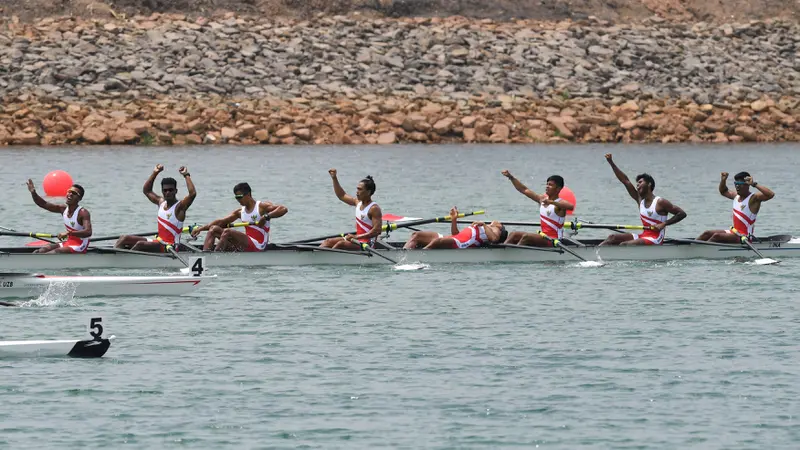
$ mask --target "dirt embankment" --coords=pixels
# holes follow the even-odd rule
[[[457,15],[471,18],[555,20],[571,19],[578,20],[591,16],[616,22],[636,21],[655,15],[670,19],[689,21],[722,22],[742,22],[771,18],[800,19],[800,2],[793,0],[0,0],[0,14],[7,16],[15,15],[24,20],[62,15],[70,15],[83,18],[108,16],[110,12],[132,16],[138,14],[146,15],[156,12],[180,13],[190,15],[209,15],[226,11],[250,15],[300,17],[310,17],[319,14],[346,14],[357,12],[394,17],[443,17]]]

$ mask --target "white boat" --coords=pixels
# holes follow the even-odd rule
[[[12,341],[0,341],[0,358],[35,357],[55,357],[94,358],[102,357],[108,350],[115,336],[111,336],[107,339],[102,337],[103,329],[102,318],[91,318],[90,323],[90,331],[91,339],[81,340],[34,340]]]
[[[58,254],[52,255],[32,254],[28,248],[0,249],[0,270],[19,269],[38,270],[114,268],[144,269],[149,268],[177,268],[185,266],[181,261],[159,254],[154,256],[125,253],[112,253],[107,250],[82,254]],[[723,244],[701,243],[691,240],[674,240],[659,246],[598,246],[600,240],[580,240],[580,245],[570,244],[568,248],[588,260],[618,261],[623,260],[655,261],[660,260],[757,258],[752,250],[737,244]],[[372,256],[368,252],[321,249],[312,245],[279,245],[271,245],[265,252],[200,252],[186,254],[193,256],[202,255],[211,265],[225,267],[240,266],[355,265],[378,264],[390,264],[386,259]],[[464,249],[402,250],[402,243],[386,243],[390,248],[376,251],[402,262],[418,262],[428,264],[575,262],[575,256],[554,248],[534,248],[488,247]],[[800,256],[800,239],[786,234],[756,239],[753,245],[767,257],[776,259]]]
[[[40,340],[18,341],[0,341],[0,358],[15,357],[45,357],[64,356],[80,358],[95,358],[102,357],[108,350],[114,335],[107,339],[73,340]]]
[[[56,289],[60,292],[67,289],[74,297],[113,296],[144,296],[149,295],[172,296],[184,295],[210,283],[217,275],[202,275],[204,258],[195,258],[201,262],[195,261],[194,268],[200,267],[200,271],[187,275],[139,276],[71,276],[16,273],[0,273],[0,298],[27,298],[36,297],[50,290]]]

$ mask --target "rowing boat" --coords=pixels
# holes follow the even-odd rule
[[[192,267],[191,274],[152,276],[80,276],[47,275],[31,273],[0,273],[0,298],[25,298],[36,297],[54,291],[59,292],[69,291],[74,297],[115,296],[145,296],[150,295],[173,296],[184,295],[210,283],[217,275],[201,275],[205,269],[204,258],[198,257]]]
[[[50,290],[74,290],[74,297],[115,296],[141,296],[152,295],[177,296],[190,293],[207,284],[217,276],[205,276],[180,275],[164,276],[55,276],[35,274],[0,273],[0,298],[29,298],[38,296]]]
[[[55,357],[94,358],[102,357],[109,350],[112,340],[116,337],[103,338],[103,327],[102,318],[95,317],[90,319],[89,326],[89,333],[92,339],[80,340],[32,340],[10,341],[0,341],[0,358],[17,357]]]
[[[139,269],[184,267],[177,259],[126,253],[90,252],[83,254],[32,254],[30,248],[7,248],[0,251],[0,270],[22,269],[33,270],[118,268]],[[598,246],[600,239],[581,240],[581,245],[566,245],[569,249],[588,260],[600,259],[606,261],[633,260],[656,261],[660,260],[753,258],[755,254],[749,249],[737,244],[712,244],[689,240],[674,240],[659,246]],[[241,266],[359,265],[370,264],[389,264],[385,259],[371,256],[366,252],[330,251],[307,245],[279,245],[271,245],[265,252],[205,252],[187,253],[192,256],[204,256],[210,265],[224,267]],[[375,250],[396,260],[431,264],[570,262],[577,260],[573,255],[556,249],[532,248],[487,247],[463,249],[403,250],[401,242],[386,242],[390,249]],[[754,247],[770,258],[800,257],[800,239],[786,234],[756,239],[753,243]]]
[[[18,341],[0,341],[0,358],[15,357],[61,357],[65,356],[79,358],[98,358],[103,356],[108,350],[114,335],[107,339],[73,340],[40,340]]]

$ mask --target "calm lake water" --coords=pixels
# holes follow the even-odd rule
[[[190,297],[73,299],[67,295],[36,299],[23,308],[0,310],[0,340],[81,338],[90,317],[103,316],[107,333],[119,337],[102,360],[42,359],[0,359],[0,448],[463,448],[661,448],[792,449],[800,442],[798,260],[787,259],[772,267],[728,261],[620,262],[596,270],[561,264],[437,265],[420,272],[397,272],[388,267],[296,267],[213,269],[220,280]],[[23,183],[30,177],[39,185],[49,170],[64,169],[86,188],[85,206],[91,210],[96,235],[155,230],[155,207],[141,195],[141,186],[157,162],[166,165],[165,175],[177,177],[180,164],[189,167],[199,192],[186,223],[205,223],[237,208],[231,188],[240,181],[250,182],[256,198],[286,204],[290,214],[272,222],[275,243],[352,229],[353,211],[334,197],[327,169],[336,167],[344,187],[352,193],[359,178],[375,176],[377,200],[385,212],[418,217],[445,215],[454,204],[463,211],[486,208],[486,219],[538,221],[538,208],[499,174],[505,168],[539,191],[550,174],[561,174],[578,198],[577,215],[584,220],[637,224],[638,209],[603,159],[608,150],[630,177],[647,170],[657,181],[656,193],[685,208],[689,218],[668,230],[671,237],[694,237],[707,228],[729,227],[731,202],[717,194],[719,173],[746,170],[777,194],[759,214],[757,234],[800,233],[795,186],[800,155],[797,146],[396,146],[392,147],[124,148],[13,149],[0,152],[0,186],[6,194],[0,206],[0,225],[26,231],[57,232],[62,228],[59,216],[35,208]],[[606,232],[580,231],[580,237],[602,237]],[[26,241],[3,237],[3,247]]]

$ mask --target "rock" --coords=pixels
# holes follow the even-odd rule
[[[750,108],[755,112],[759,113],[764,111],[769,107],[767,103],[768,102],[766,102],[762,100],[759,100],[755,101],[750,104]]]
[[[244,124],[239,126],[237,132],[237,138],[245,138],[252,137],[257,129],[257,126],[252,124]]]
[[[563,118],[554,116],[548,116],[547,121],[555,127],[561,137],[568,139],[573,139],[574,135],[571,130],[567,127],[565,122]]]
[[[438,121],[433,125],[433,129],[436,133],[441,135],[446,134],[451,131],[452,127],[456,123],[456,119],[450,118],[446,118]]]
[[[507,125],[503,124],[496,124],[491,128],[491,133],[492,133],[490,137],[493,142],[504,142],[508,140],[510,136],[510,129]]]
[[[138,121],[133,121],[126,123],[125,127],[130,130],[134,131],[137,135],[141,135],[145,133],[149,130],[151,126],[148,121],[136,120]]]
[[[435,115],[441,113],[443,110],[443,106],[437,103],[428,103],[427,105],[423,107],[420,111],[421,113],[426,115],[429,116]]]
[[[476,138],[476,133],[474,128],[464,128],[463,131],[463,136],[465,141],[468,142],[475,142]]]
[[[393,132],[385,132],[387,133],[382,133],[378,136],[377,143],[380,144],[384,145],[388,144],[392,144],[396,142],[397,138],[396,134]]]
[[[284,139],[289,137],[293,135],[293,134],[292,130],[290,126],[285,126],[276,131],[274,136],[280,139]]]
[[[630,111],[637,112],[641,109],[640,108],[637,102],[633,100],[631,100],[626,102],[620,106],[620,110],[625,111]]]
[[[12,135],[10,139],[11,143],[15,145],[40,145],[40,136],[36,133],[31,133],[19,132]]]
[[[754,142],[758,140],[758,135],[757,131],[753,128],[748,126],[739,126],[735,128],[735,135],[742,137],[746,141],[750,142]]]
[[[139,140],[139,134],[135,131],[129,128],[124,127],[120,128],[111,134],[110,140],[111,144],[119,145],[133,143]]]
[[[301,129],[294,130],[294,134],[296,137],[305,141],[310,141],[313,136],[311,130],[307,128],[299,128]]]
[[[185,135],[185,138],[186,144],[191,145],[200,145],[204,142],[203,141],[199,134],[192,133]]]
[[[255,131],[254,135],[253,135],[256,140],[261,143],[265,143],[269,141],[270,137],[270,135],[268,131],[263,129],[258,129],[260,130]]]
[[[108,137],[106,133],[101,130],[97,128],[91,127],[84,130],[81,136],[83,140],[91,144],[97,145],[106,143]]]
[[[220,131],[220,135],[222,139],[226,141],[229,140],[236,138],[238,136],[238,132],[235,128],[229,127],[222,127]]]
[[[413,132],[408,135],[408,137],[411,141],[418,142],[426,142],[428,141],[428,137],[425,133],[421,132]]]
[[[636,127],[638,122],[636,121],[638,120],[627,120],[629,121],[625,121],[620,124],[620,128],[624,130],[630,130]]]
[[[479,119],[475,116],[468,116],[461,118],[461,125],[466,128],[472,127],[477,121]]]

